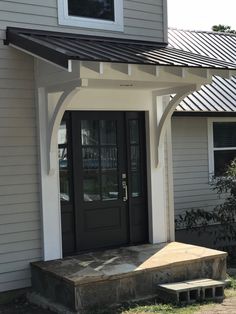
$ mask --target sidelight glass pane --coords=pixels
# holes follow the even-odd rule
[[[74,16],[81,17],[98,19],[105,20],[114,21],[114,0],[68,0],[68,11],[69,15]]]
[[[61,169],[60,172],[60,197],[61,201],[64,201],[68,202],[70,201],[69,184],[69,174],[67,169]]]
[[[140,146],[138,145],[131,145],[131,170],[134,171],[139,171],[140,167]]]
[[[67,155],[67,148],[65,147],[61,148],[59,148],[58,151],[59,162],[59,166],[60,170],[64,168],[67,168],[68,164]]]
[[[140,173],[132,173],[131,176],[131,181],[132,187],[131,191],[132,193],[132,197],[137,197],[141,196],[141,177]]]
[[[58,131],[58,143],[59,145],[64,144],[68,143],[67,142],[67,136],[66,121],[62,121]]]
[[[130,144],[139,144],[139,124],[138,120],[129,120],[130,137]]]
[[[89,176],[85,176],[83,182],[84,200],[86,202],[96,201],[100,200],[99,181],[99,176],[95,174],[96,175]]]
[[[107,175],[107,174],[102,175],[102,197],[103,201],[110,200],[118,199],[118,177],[117,173],[113,173],[115,174],[110,175],[112,174]]]
[[[100,123],[100,137],[101,145],[116,145],[117,142],[116,135],[117,130],[116,121],[112,120],[101,120]]]
[[[224,151],[214,151],[214,152],[215,174],[217,176],[224,175],[225,172],[227,167],[234,158],[236,158],[236,150],[226,150]]]
[[[82,120],[81,123],[81,141],[83,146],[90,145],[98,145],[99,126],[99,121],[95,120]]]
[[[67,148],[65,147],[58,149],[59,161],[59,166],[60,184],[60,197],[61,201],[70,201],[69,184],[68,162],[67,157]]]
[[[117,148],[115,147],[104,147],[106,148],[101,148],[101,164],[102,170],[116,170],[117,168]]]
[[[215,148],[232,147],[236,147],[236,122],[214,122],[213,125],[214,142],[214,146]]]
[[[83,147],[82,150],[83,168],[85,170],[89,170],[98,169],[99,167],[99,152],[98,148],[88,147]]]

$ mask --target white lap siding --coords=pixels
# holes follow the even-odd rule
[[[0,29],[3,32],[7,26],[30,28],[75,33],[106,36],[119,37],[133,39],[157,41],[163,42],[165,34],[163,33],[167,31],[166,20],[166,0],[124,0],[124,32],[117,32],[86,29],[75,27],[66,27],[58,25],[58,19],[57,0],[46,0],[42,1],[30,0],[1,0],[0,3]]]
[[[177,216],[184,213],[187,209],[198,208],[212,210],[220,201],[217,195],[209,184],[208,148],[208,135],[207,118],[197,117],[172,117],[172,132],[173,154],[173,166],[174,188],[174,197],[175,215]]]
[[[1,41],[0,46],[0,292],[25,287],[30,286],[30,273],[29,262],[41,259],[42,253],[41,251],[39,201],[39,184],[37,160],[37,143],[35,109],[35,103],[33,59],[25,54],[5,46],[4,47]]]

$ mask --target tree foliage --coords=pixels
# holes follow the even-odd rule
[[[236,34],[236,30],[231,29],[231,26],[220,24],[212,26],[212,30],[215,32],[220,32],[229,33]]]

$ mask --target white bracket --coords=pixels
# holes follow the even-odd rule
[[[77,93],[81,86],[81,82],[79,83],[77,82],[66,89],[64,90],[57,103],[55,107],[51,118],[49,119],[48,124],[47,137],[48,143],[47,148],[48,170],[48,175],[53,175],[55,172],[55,166],[53,161],[55,160],[55,154],[57,154],[57,135],[63,115],[66,109],[70,103]]]
[[[191,86],[180,88],[176,91],[171,90],[173,91],[169,95],[173,93],[175,95],[170,101],[164,110],[164,111],[158,124],[157,125],[157,130],[156,128],[157,134],[157,160],[156,167],[158,167],[160,163],[161,160],[160,149],[164,144],[164,140],[169,121],[170,121],[171,117],[179,103],[186,97],[191,93],[195,91],[199,88],[197,85],[191,85]],[[167,95],[169,94],[162,94],[161,91],[152,93],[154,97]]]

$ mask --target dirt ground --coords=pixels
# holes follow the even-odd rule
[[[52,312],[47,310],[44,310],[28,303],[28,301],[23,297],[22,297],[9,304],[4,305],[0,305],[0,314],[52,314]]]
[[[232,314],[236,314],[236,297],[231,297],[233,298],[227,298],[221,303],[216,305],[212,305],[208,307],[204,308],[196,313],[197,314]]]

